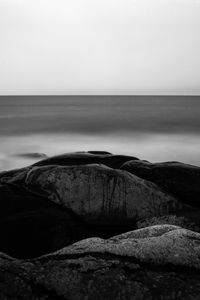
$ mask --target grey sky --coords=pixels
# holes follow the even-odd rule
[[[200,0],[189,0],[0,0],[0,94],[200,94]]]

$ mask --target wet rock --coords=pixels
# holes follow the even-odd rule
[[[193,206],[200,207],[200,167],[190,165],[178,162],[151,163],[144,161],[139,160],[135,161],[134,160],[127,162],[120,168],[127,171],[144,179],[151,181],[155,183],[166,191],[170,193],[180,200],[188,204]]]
[[[95,224],[130,224],[134,225],[138,219],[168,214],[183,208],[183,206],[173,197],[164,192],[154,184],[137,177],[124,171],[115,170],[102,165],[85,165],[83,166],[46,166],[32,169],[28,174],[25,181],[26,187],[30,190],[37,190],[37,193],[46,197],[52,201],[72,211],[78,216],[83,217],[87,222]]]

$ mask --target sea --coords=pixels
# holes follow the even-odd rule
[[[106,151],[116,154],[130,155],[153,162],[172,161],[179,161],[189,164],[200,166],[200,96],[53,96],[0,96],[0,171],[23,167],[31,164],[46,156],[56,155],[70,152],[96,150]]]

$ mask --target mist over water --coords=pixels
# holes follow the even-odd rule
[[[27,153],[43,153],[49,156],[73,151],[104,150],[115,153],[132,155],[144,159],[152,161],[167,161],[174,160],[192,164],[200,165],[200,97],[183,97],[147,96],[79,96],[47,96],[29,97],[0,97],[0,169],[5,170],[30,164],[41,158],[26,156]]]

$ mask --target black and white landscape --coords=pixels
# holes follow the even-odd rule
[[[200,1],[184,0],[0,0],[0,300],[186,300],[200,300],[200,55]]]

